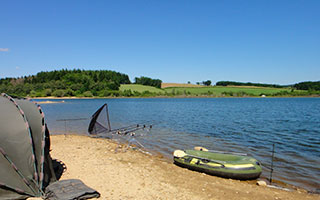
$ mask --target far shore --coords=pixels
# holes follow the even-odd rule
[[[47,97],[26,97],[24,98],[37,99],[59,100],[78,99],[126,99],[151,98],[149,99],[158,98],[169,98],[167,99],[176,98],[319,98],[320,96],[312,95],[314,96],[268,96],[264,97],[258,96],[208,96],[204,95],[198,96],[193,96],[189,95],[187,96],[156,96],[142,97],[138,96],[128,97],[123,96],[113,97],[51,97],[53,96]]]
[[[95,189],[101,193],[101,199],[187,199],[247,199],[315,199],[319,199],[320,196],[316,194],[309,194],[305,190],[296,188],[289,191],[263,186],[256,185],[256,181],[241,181],[216,177],[178,167],[171,162],[165,160],[159,156],[154,156],[148,155],[136,150],[130,149],[125,152],[121,151],[115,152],[117,144],[112,141],[107,139],[93,138],[83,135],[51,135],[51,156],[64,162],[67,167],[67,171],[63,174],[62,179],[80,179],[87,185]]]

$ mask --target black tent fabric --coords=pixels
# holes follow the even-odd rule
[[[81,180],[77,179],[67,179],[69,180],[64,180],[55,182],[49,185],[46,189],[46,194],[45,199],[48,200],[62,200],[62,199],[66,200],[70,200],[79,199],[79,200],[83,199],[98,198],[100,197],[100,193],[93,189],[85,185]]]
[[[50,143],[49,132],[46,126],[44,115],[40,107],[31,101],[24,99],[15,99],[5,94],[1,94],[0,97],[0,179],[0,199],[23,199],[31,196],[36,197],[42,196],[45,188],[52,182],[56,181],[56,179],[52,165],[52,160],[49,153],[50,147]]]

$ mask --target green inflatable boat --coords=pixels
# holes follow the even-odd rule
[[[187,150],[183,151],[181,150],[177,150],[173,152],[174,158],[174,163],[179,166],[187,168],[193,170],[206,173],[211,175],[234,179],[245,180],[255,179],[259,177],[262,172],[261,164],[254,158],[248,156],[231,154],[221,153],[216,153],[207,151],[191,150]]]

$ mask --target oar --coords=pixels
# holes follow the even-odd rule
[[[181,158],[186,156],[202,160],[210,161],[211,162],[222,165],[224,168],[224,163],[227,163],[223,161],[219,161],[205,158],[199,157],[198,156],[190,155],[181,150],[175,150],[173,154],[175,158],[176,157]]]
[[[213,150],[209,150],[203,147],[196,146],[198,147],[194,147],[194,150],[201,151],[211,152],[215,153],[230,154],[243,156],[247,156],[248,155],[244,153],[230,152],[219,151]]]

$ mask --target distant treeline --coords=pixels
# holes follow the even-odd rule
[[[320,91],[320,81],[313,82],[309,81],[305,82],[301,82],[294,85],[294,88],[300,90],[307,90]]]
[[[152,86],[157,88],[161,88],[161,85],[162,81],[158,79],[152,79],[147,77],[141,76],[140,78],[136,77],[135,80],[135,84],[138,84]]]
[[[303,90],[316,91],[320,91],[320,81],[316,81],[316,82],[309,81],[297,83],[293,85],[286,85],[268,84],[255,83],[247,82],[248,83],[229,81],[220,81],[215,84],[218,86],[252,86],[263,87],[282,88],[290,87],[299,90]]]
[[[218,86],[249,86],[264,87],[281,88],[287,87],[289,86],[284,86],[273,84],[254,83],[249,82],[245,83],[241,82],[227,81],[220,81],[215,84]]]
[[[170,92],[165,91],[158,93],[151,91],[140,92],[128,90],[119,90],[120,84],[130,84],[129,76],[125,74],[108,70],[83,70],[77,69],[71,70],[64,69],[47,72],[40,72],[35,75],[26,76],[17,78],[4,78],[0,79],[0,93],[6,93],[13,96],[48,97],[46,96],[63,97],[73,96],[82,97],[86,97],[129,96],[157,96],[161,95],[170,96],[182,95],[189,96],[187,95],[228,96],[259,96],[263,95],[272,96],[308,96],[315,95],[319,96],[320,92],[320,81],[314,82],[302,82],[289,86],[285,86],[273,84],[247,83],[228,81],[220,81],[215,84],[218,86],[250,86],[279,88],[283,88],[284,91],[275,91],[275,93],[269,94],[264,94],[264,91],[258,94],[253,94],[249,91],[231,91],[227,90],[218,92],[210,89],[210,87],[208,90],[203,87],[199,88],[194,92],[195,88],[183,91],[175,91],[174,89]],[[136,77],[133,83],[161,88],[162,80],[141,76],[140,78]],[[211,80],[203,81],[204,86],[205,85],[211,86]],[[219,87],[212,87],[219,89]]]
[[[131,83],[129,79],[128,75],[113,71],[107,70],[79,70],[81,69],[69,70],[63,69],[58,71],[57,70],[48,72],[40,72],[35,75],[28,76],[17,78],[8,78],[0,79],[0,91],[11,95],[22,96],[35,96],[39,97],[54,96],[62,97],[63,96],[109,96],[115,93],[119,93],[118,91],[121,84],[127,84]]]

